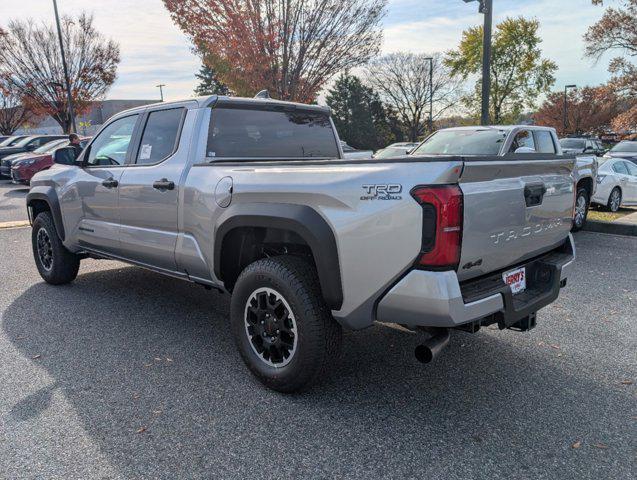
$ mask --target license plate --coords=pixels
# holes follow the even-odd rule
[[[505,284],[509,285],[513,294],[519,293],[525,290],[526,286],[525,266],[517,269],[503,273],[503,280]]]

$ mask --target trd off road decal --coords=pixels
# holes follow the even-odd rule
[[[360,197],[360,200],[401,200],[403,196],[399,195],[402,191],[402,184],[366,184],[362,186],[365,194]]]

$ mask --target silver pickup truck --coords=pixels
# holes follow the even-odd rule
[[[134,108],[111,118],[74,162],[71,149],[57,150],[54,167],[34,176],[27,199],[35,263],[43,279],[52,284],[70,283],[77,275],[81,258],[116,259],[232,294],[229,326],[246,365],[266,386],[283,392],[301,389],[322,376],[339,353],[342,327],[362,330],[377,321],[426,332],[427,338],[416,350],[417,359],[429,362],[448,341],[450,328],[473,333],[486,324],[523,331],[534,327],[537,311],[557,298],[574,259],[574,246],[570,231],[574,204],[573,157],[521,152],[498,156],[491,150],[478,155],[422,152],[394,159],[345,160],[327,108],[262,99],[211,97]],[[473,138],[489,138],[496,148],[511,149],[497,129],[478,129],[455,138],[458,152]]]

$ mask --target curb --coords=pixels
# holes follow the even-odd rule
[[[619,222],[604,222],[591,220],[587,220],[582,230],[597,233],[602,233],[627,236],[637,236],[637,224],[630,224]]]
[[[29,221],[11,221],[9,222],[0,222],[0,229],[4,229],[19,228],[27,227],[31,226]]]

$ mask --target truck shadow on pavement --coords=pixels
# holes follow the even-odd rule
[[[330,378],[302,395],[283,395],[264,389],[243,366],[228,331],[228,296],[206,291],[195,286],[133,267],[82,273],[73,284],[59,288],[42,283],[34,284],[9,306],[3,316],[3,330],[20,353],[49,374],[51,382],[13,405],[7,422],[17,423],[36,418],[56,406],[52,397],[60,393],[81,419],[83,429],[123,477],[160,477],[165,478],[228,477],[256,478],[263,475],[261,468],[276,459],[276,477],[351,475],[406,476],[478,477],[481,470],[535,476],[546,469],[557,479],[575,476],[580,467],[572,443],[583,438],[609,443],[608,432],[625,425],[624,416],[611,426],[605,413],[609,408],[629,413],[633,405],[630,396],[576,374],[548,352],[538,352],[536,340],[521,340],[510,332],[455,333],[447,350],[432,365],[422,366],[412,358],[419,337],[380,327],[344,334],[343,355]],[[610,460],[599,457],[596,468],[608,467]],[[608,453],[590,448],[588,455],[600,456]]]

